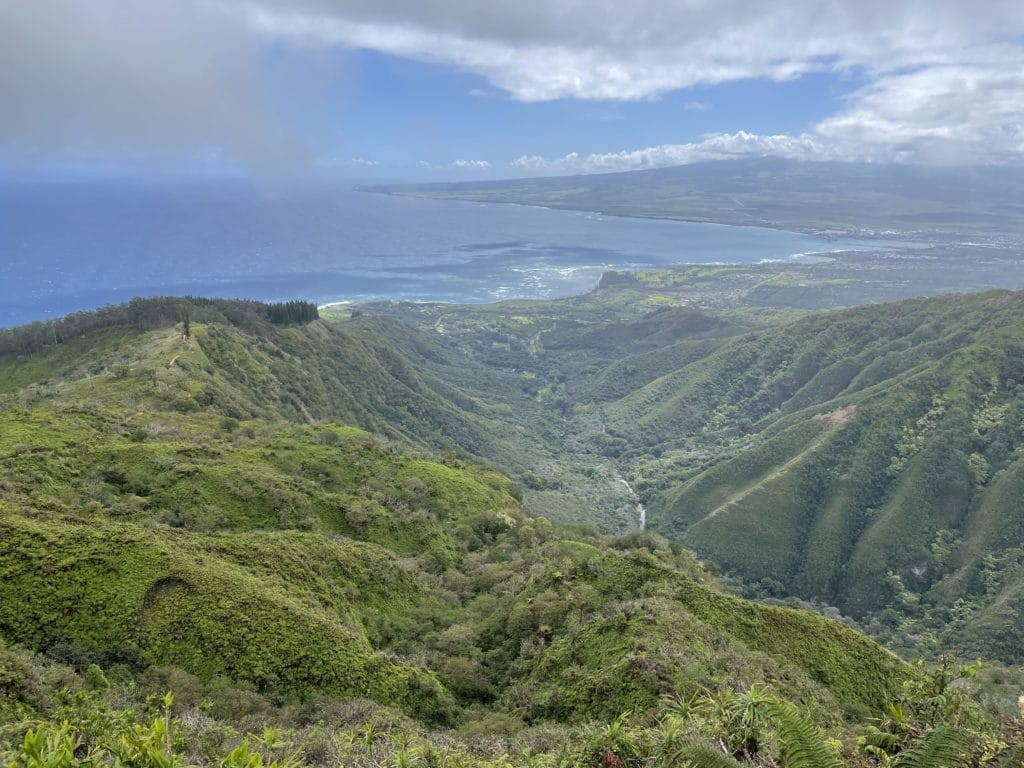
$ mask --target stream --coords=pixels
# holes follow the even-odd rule
[[[635,505],[638,516],[639,528],[641,531],[645,530],[646,524],[646,510],[645,505],[640,502],[638,496],[629,482],[620,476],[618,479],[627,489],[632,496],[637,500]]]

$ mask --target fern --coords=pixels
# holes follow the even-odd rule
[[[1024,764],[1024,744],[1019,744],[1005,750],[997,756],[991,764],[995,768],[1021,768]]]
[[[900,743],[899,737],[895,735],[881,730],[874,725],[868,725],[857,739],[858,747],[861,751],[867,751],[873,749],[889,755],[893,754],[899,749]]]
[[[825,740],[818,728],[806,717],[801,715],[793,704],[782,700],[772,700],[766,708],[777,737],[783,764],[786,768],[843,768],[834,746]]]
[[[681,748],[677,754],[678,761],[693,768],[739,768],[741,763],[717,749],[703,743],[690,741]]]
[[[936,729],[930,733],[913,749],[902,754],[895,764],[896,768],[968,768],[973,764],[969,755],[971,740],[970,735],[950,726],[943,726]]]

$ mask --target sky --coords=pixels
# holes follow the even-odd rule
[[[629,170],[732,157],[774,155],[798,159],[943,164],[1021,164],[1024,159],[1024,17],[1019,0],[672,0],[144,0],[0,0],[0,177],[129,175],[147,177],[240,175],[270,178],[336,177],[393,180],[471,180]]]

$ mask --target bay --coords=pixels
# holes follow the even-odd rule
[[[372,299],[461,302],[487,302],[510,298],[548,298],[589,291],[604,271],[696,263],[738,263],[805,258],[810,254],[879,246],[848,239],[829,239],[767,229],[616,217],[514,205],[470,203],[365,193],[334,183],[268,189],[241,182],[137,183],[124,181],[0,184],[0,325],[9,326],[127,300],[133,296],[192,294],[277,301],[302,297],[319,303]]]

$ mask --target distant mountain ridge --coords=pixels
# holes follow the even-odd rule
[[[1024,230],[1024,170],[1010,167],[952,167],[804,161],[765,157],[701,162],[679,166],[611,173],[494,181],[374,186],[365,190],[395,194],[536,205],[621,215],[772,227],[808,232],[839,232],[863,235],[913,235],[941,239],[969,233],[987,242],[1000,243],[1009,237],[1018,242]]]

